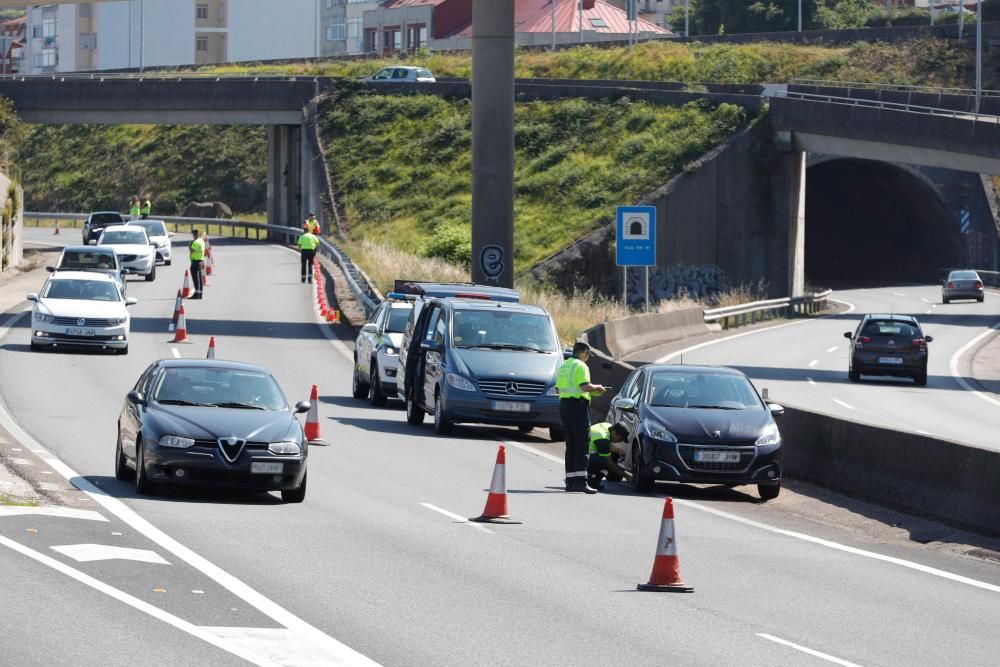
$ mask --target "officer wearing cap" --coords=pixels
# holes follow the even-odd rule
[[[605,477],[610,474],[614,474],[616,478],[624,477],[624,472],[613,456],[613,444],[620,444],[628,438],[628,430],[623,424],[619,423],[612,425],[606,422],[591,425],[589,432],[589,448],[588,481],[589,485],[599,490],[603,490]]]
[[[558,370],[556,386],[560,399],[560,415],[565,435],[566,449],[565,458],[566,492],[598,493],[587,482],[588,454],[590,434],[590,416],[589,412],[591,396],[603,394],[606,390],[602,385],[591,383],[589,368],[586,364],[590,357],[590,346],[583,342],[577,342],[573,349],[573,356],[565,361]]]
[[[303,230],[318,236],[320,233],[320,224],[316,218],[314,213],[309,213],[308,217],[303,224]]]

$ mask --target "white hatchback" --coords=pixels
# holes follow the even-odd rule
[[[119,354],[127,354],[130,329],[130,316],[126,308],[138,302],[133,298],[124,298],[114,278],[108,275],[90,272],[60,271],[47,280],[39,294],[27,294],[27,300],[34,302],[31,321],[32,330],[31,349],[35,351],[60,346],[98,347],[113,350]]]
[[[430,71],[423,67],[407,66],[386,67],[371,76],[361,79],[365,82],[386,83],[433,83],[437,80]]]
[[[155,280],[156,272],[156,260],[157,254],[155,245],[149,239],[145,230],[133,224],[105,227],[95,245],[113,247],[123,267],[128,269],[131,274],[139,274],[144,276],[147,282]]]

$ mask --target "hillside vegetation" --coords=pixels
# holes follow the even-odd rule
[[[633,101],[599,102],[572,100],[520,103],[516,105],[515,201],[515,269],[522,270],[612,218],[615,205],[630,203],[664,182],[745,123],[746,117],[740,108],[726,104],[713,108],[696,102],[677,109]],[[351,93],[321,105],[322,130],[326,141],[327,159],[335,178],[353,238],[386,242],[408,252],[460,262],[470,261],[471,177],[471,106],[467,100],[455,101],[425,95],[397,96]]]

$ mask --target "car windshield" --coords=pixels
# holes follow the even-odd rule
[[[287,410],[287,403],[281,390],[274,378],[267,374],[259,372],[210,367],[186,367],[182,368],[167,368],[159,378],[152,394],[154,400],[160,404],[195,405],[239,409],[256,409],[272,411]]]
[[[386,333],[403,333],[411,312],[411,308],[392,308],[389,312],[388,318],[385,329]]]
[[[124,220],[120,214],[114,213],[98,213],[91,215],[90,220],[91,224],[95,224],[104,225],[123,222]]]
[[[973,271],[957,271],[951,273],[948,278],[948,280],[978,280],[979,278],[978,274]]]
[[[89,300],[97,301],[116,302],[121,301],[117,286],[111,281],[85,280],[52,279],[45,286],[41,294],[42,298],[53,299]]]
[[[114,253],[111,250],[102,252],[98,251],[70,251],[65,251],[59,264],[59,268],[66,269],[114,269],[116,265]]]
[[[105,231],[101,238],[100,245],[148,245],[148,240],[144,231],[138,230],[113,230],[109,231]]]
[[[146,230],[148,236],[167,236],[168,233],[164,223],[160,221],[141,221],[143,222],[132,223]]]
[[[533,350],[549,352],[558,352],[559,348],[550,318],[546,315],[516,312],[498,308],[487,310],[456,310],[453,315],[454,333],[454,347],[459,348],[478,348],[524,350]]]
[[[865,326],[862,332],[863,335],[872,336],[896,336],[915,337],[920,335],[918,329],[910,323],[899,321],[887,320],[870,320]]]
[[[650,380],[648,392],[650,406],[701,409],[726,409],[730,410],[765,409],[746,377],[729,373],[666,371],[654,372]]]

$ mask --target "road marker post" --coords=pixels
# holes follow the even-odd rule
[[[521,524],[522,522],[510,519],[505,473],[505,446],[501,444],[498,449],[497,457],[485,507],[482,514],[478,517],[469,519],[470,521],[482,523],[511,524],[512,525]]]
[[[671,497],[666,497],[665,501],[654,564],[649,582],[645,584],[639,584],[636,588],[640,591],[693,593],[695,589],[686,585],[681,578],[679,560],[677,553],[674,519],[673,502]]]

